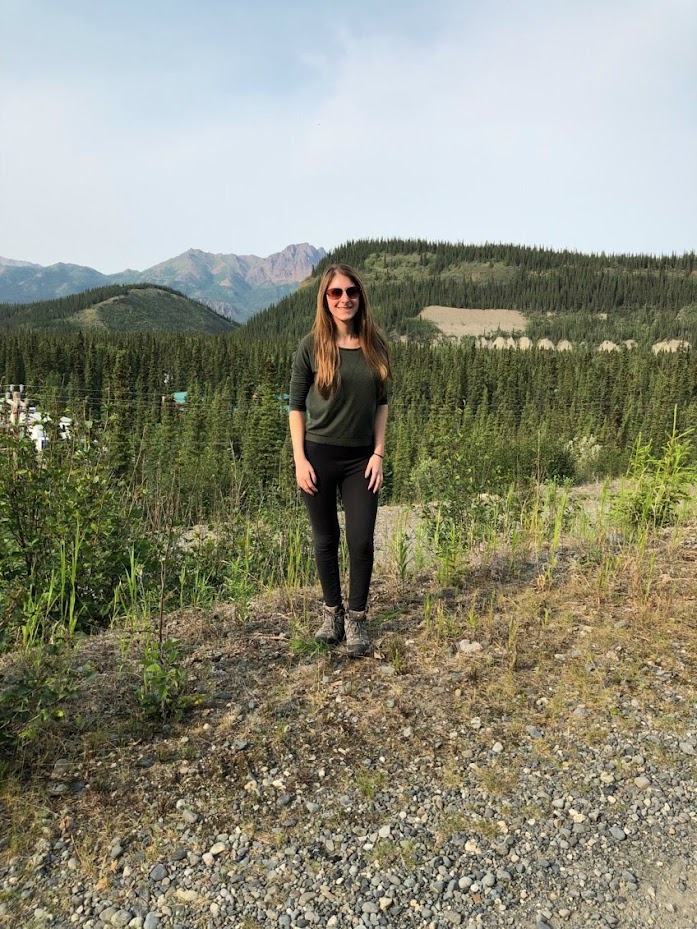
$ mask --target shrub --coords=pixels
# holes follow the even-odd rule
[[[13,432],[0,433],[0,622],[7,640],[22,632],[26,643],[63,637],[109,621],[116,588],[128,572],[133,550],[140,565],[154,567],[154,547],[140,530],[138,512],[125,488],[113,479],[98,444],[92,441],[88,430],[81,433],[76,428],[70,443],[54,438],[40,456],[29,438]]]
[[[640,435],[635,444],[627,472],[629,484],[620,491],[614,501],[613,512],[620,522],[636,531],[651,530],[674,523],[684,502],[691,498],[694,484],[697,480],[697,469],[692,462],[693,453],[691,437],[692,429],[678,435],[674,419],[672,432],[659,455],[653,453],[651,442],[644,443]]]

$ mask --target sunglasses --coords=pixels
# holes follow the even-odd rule
[[[354,299],[360,295],[360,288],[356,285],[347,287],[345,290],[341,288],[335,287],[327,289],[326,296],[336,300],[340,298],[344,292],[349,299]]]

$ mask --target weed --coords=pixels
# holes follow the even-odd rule
[[[395,567],[396,573],[403,589],[413,563],[412,548],[412,543],[406,528],[406,515],[402,513],[397,522],[391,542],[391,552]]]
[[[31,650],[16,673],[7,676],[0,694],[0,750],[9,750],[37,741],[51,722],[62,719],[64,715],[63,705],[69,696],[78,690],[89,671],[85,669],[79,673],[71,669],[65,650],[58,645],[45,645]]]
[[[419,860],[416,845],[412,840],[406,839],[398,843],[390,840],[385,840],[376,844],[370,853],[371,860],[378,866],[383,868],[393,865],[400,864],[407,870],[413,870],[417,865]]]
[[[331,647],[325,643],[316,641],[314,638],[295,635],[290,638],[290,648],[292,653],[298,657],[315,658],[324,657],[331,653]]]
[[[658,455],[653,454],[652,442],[643,442],[641,435],[636,441],[627,472],[629,483],[616,495],[612,512],[622,525],[635,535],[647,529],[652,530],[671,524],[677,519],[684,503],[691,497],[692,487],[697,479],[697,469],[689,463],[692,455],[692,430],[677,434],[677,409],[676,408],[671,434]]]
[[[408,663],[406,642],[403,636],[399,634],[395,634],[385,639],[381,644],[381,649],[387,661],[389,661],[394,668],[396,675],[406,674]]]
[[[151,639],[146,642],[140,662],[143,668],[143,682],[137,693],[139,701],[149,715],[158,715],[163,718],[180,718],[186,710],[196,702],[196,697],[186,693],[186,672],[181,663],[181,652],[178,642],[172,638],[159,641]]]
[[[367,770],[358,773],[355,777],[355,782],[357,787],[364,796],[369,799],[375,799],[379,791],[383,789],[385,782],[385,776],[383,772]]]

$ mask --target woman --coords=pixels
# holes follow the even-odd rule
[[[346,638],[348,655],[361,658],[371,649],[366,624],[366,610],[373,565],[373,542],[378,492],[382,486],[387,416],[387,382],[391,372],[386,340],[375,326],[363,283],[352,267],[336,263],[325,270],[318,291],[316,314],[312,332],[301,340],[293,365],[290,393],[290,426],[297,482],[305,501],[312,526],[316,565],[324,597],[323,620],[315,639],[334,646]],[[337,489],[343,504],[350,568],[348,611],[344,611],[339,570],[339,526],[337,512]]]

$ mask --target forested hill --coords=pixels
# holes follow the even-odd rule
[[[416,317],[424,307],[434,305],[469,308],[519,309],[528,319],[527,335],[533,338],[568,339],[574,343],[632,339],[646,346],[662,339],[683,339],[697,345],[697,257],[694,252],[668,256],[587,254],[511,245],[474,245],[435,243],[422,240],[362,240],[344,244],[325,257],[316,268],[316,277],[308,279],[296,292],[251,319],[239,334],[256,338],[284,334],[295,339],[308,330],[313,317],[318,277],[329,263],[340,261],[356,267],[366,281],[377,319],[391,335],[431,338],[434,333],[431,325]]]
[[[224,318],[208,307],[170,288],[150,285],[113,285],[54,300],[30,304],[0,305],[0,329],[28,328],[58,330],[98,330],[110,332],[145,331],[208,333],[230,332],[238,325]]]

